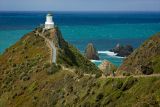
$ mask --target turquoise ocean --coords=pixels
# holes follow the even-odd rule
[[[115,55],[107,50],[112,48],[119,43],[125,45],[129,44],[136,48],[148,38],[152,35],[160,31],[160,12],[53,12],[54,22],[58,25],[62,32],[64,38],[80,50],[83,55],[85,48],[88,43],[92,42],[95,46],[100,56],[100,60],[96,61],[92,61],[98,65],[99,64],[106,59],[110,61],[114,64],[118,66],[121,64],[124,58],[120,57],[114,56]],[[47,12],[0,12],[0,53],[2,54],[5,50],[7,48],[12,45],[17,41],[25,34],[32,30],[41,24],[44,24]]]

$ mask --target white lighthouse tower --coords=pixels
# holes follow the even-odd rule
[[[45,29],[49,29],[54,28],[54,23],[52,19],[52,14],[49,13],[48,15],[47,13],[45,25]]]

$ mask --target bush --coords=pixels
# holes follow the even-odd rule
[[[112,99],[111,97],[112,101],[116,101],[119,97],[120,99],[121,94],[122,96],[122,91],[119,90],[115,91],[112,95]]]
[[[152,74],[153,73],[153,69],[145,66],[142,66],[141,69],[142,73],[148,75]]]
[[[136,81],[136,79],[132,77],[128,77],[125,82],[124,81],[122,88],[121,86],[121,90],[125,91],[126,90],[130,89]]]
[[[97,102],[102,99],[103,99],[104,96],[103,93],[101,93],[97,95],[96,100]]]
[[[20,75],[20,80],[21,80],[25,81],[30,79],[30,77],[24,72],[23,71]]]
[[[49,68],[51,66],[50,63],[44,63],[43,68]]]
[[[16,67],[17,66],[14,62],[12,65],[12,67]]]
[[[122,75],[125,76],[130,76],[130,73],[125,71],[123,71]]]
[[[31,78],[27,75],[26,75],[21,79],[24,81],[26,81],[30,79]]]
[[[102,76],[102,74],[101,73],[97,73],[95,77],[96,78],[98,78]]]
[[[55,64],[56,63],[52,63],[52,64],[48,70],[47,72],[50,76],[50,74],[54,74],[60,70],[62,68],[60,66]]]
[[[123,84],[122,81],[118,80],[114,82],[113,85],[114,88],[119,89],[121,88]]]

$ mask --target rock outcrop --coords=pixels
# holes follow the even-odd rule
[[[117,53],[117,56],[126,57],[132,53],[133,51],[133,47],[130,45],[122,46],[124,45],[117,44],[116,47],[110,50],[112,52]]]
[[[97,53],[96,49],[92,43],[89,43],[86,48],[85,51],[85,55],[88,59],[92,60],[90,59],[95,60],[99,60],[98,51]]]
[[[160,73],[160,33],[158,33],[154,35],[147,40],[137,49],[129,56],[125,59],[123,63],[118,70],[118,73],[121,74],[124,72],[127,72],[133,74],[145,74]]]
[[[101,71],[102,71],[105,76],[112,75],[114,75],[115,70],[116,72],[117,67],[115,65],[110,62],[106,60],[105,60],[98,66]]]

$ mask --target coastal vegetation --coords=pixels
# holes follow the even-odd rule
[[[158,33],[152,36],[147,40],[138,48],[129,56],[125,59],[123,63],[118,70],[118,74],[122,74],[122,72],[127,72],[131,74],[146,74],[148,75],[153,73],[155,74],[160,73],[160,33]]]
[[[92,63],[85,57],[72,45],[65,41],[62,36],[60,31],[57,27],[53,29],[47,30],[44,34],[47,38],[51,39],[56,43],[57,49],[57,63],[50,63],[51,53],[47,44],[45,40],[36,34],[36,31],[42,32],[42,28],[38,28],[22,37],[18,42],[6,50],[0,57],[0,107],[25,107],[26,105],[29,107],[51,107],[55,106],[59,107],[64,106],[87,107],[91,107],[104,106],[111,107],[115,106],[120,107],[126,107],[131,106],[142,107],[151,106],[158,107],[160,104],[160,79],[158,75],[148,76],[145,75],[141,76],[132,75],[136,74],[133,68],[133,66],[139,67],[139,63],[144,65],[152,62],[151,66],[145,66],[153,68],[153,73],[158,73],[160,60],[159,55],[160,44],[159,41],[160,37],[159,34],[152,37],[143,44],[140,48],[136,50],[125,60],[123,65],[119,69],[118,73],[122,73],[126,76],[102,77],[101,74],[103,73],[96,65]],[[117,68],[113,65],[114,71]],[[144,60],[144,54],[145,55],[146,60]],[[122,69],[122,67],[126,67],[126,69]]]

